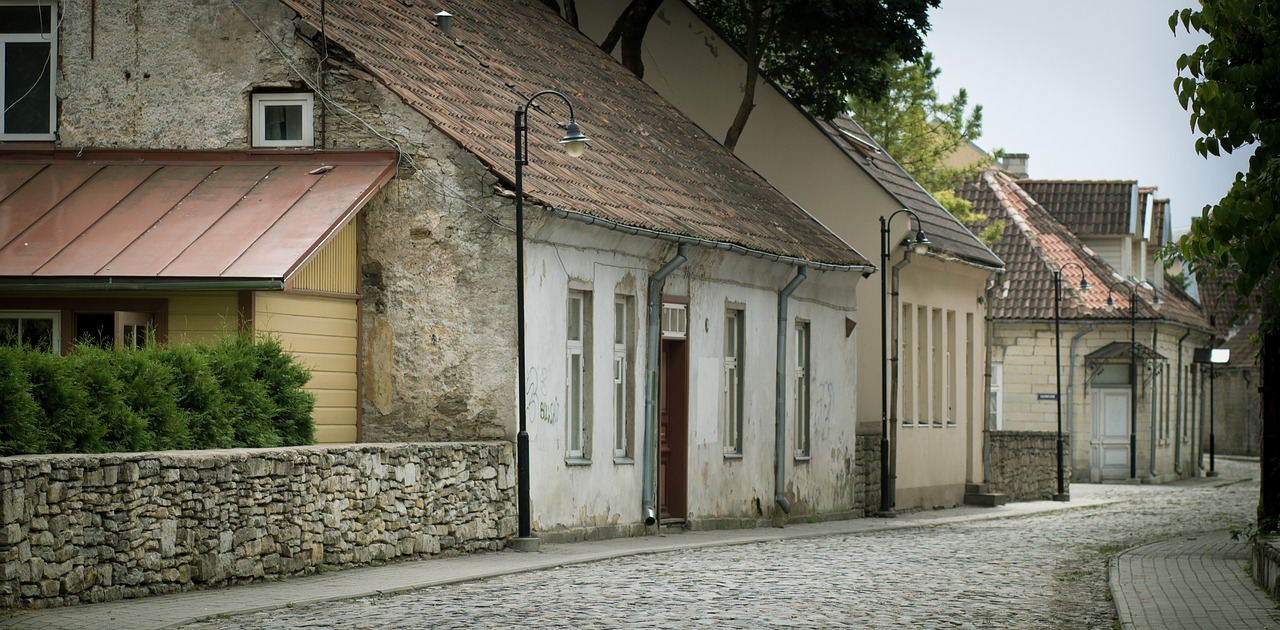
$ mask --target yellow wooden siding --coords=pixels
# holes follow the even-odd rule
[[[358,287],[358,268],[356,242],[357,231],[354,219],[341,229],[292,279],[292,289],[337,293],[356,294]]]
[[[357,364],[357,305],[354,300],[320,296],[270,292],[258,292],[255,297],[255,332],[276,334],[285,349],[295,355],[313,373],[307,389],[316,395],[315,421],[317,441],[321,443],[346,443],[356,441],[358,393]]]
[[[168,342],[175,344],[200,343],[211,343],[227,336],[237,334],[239,325],[238,302],[238,293],[230,291],[221,292],[175,293],[164,295],[168,300]]]

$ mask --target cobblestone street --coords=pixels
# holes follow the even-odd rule
[[[1153,541],[1242,526],[1251,521],[1257,502],[1256,464],[1218,460],[1219,477],[1171,485],[1087,485],[1088,492],[1116,503],[1024,517],[822,538],[791,540],[617,559],[428,589],[391,597],[369,598],[216,619],[189,626],[196,629],[274,628],[722,627],[1111,628],[1115,615],[1107,587],[1107,559],[1129,547]]]

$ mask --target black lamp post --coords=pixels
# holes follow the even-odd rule
[[[1066,490],[1064,476],[1064,453],[1062,409],[1060,309],[1061,278],[1063,270],[1073,267],[1080,271],[1080,282],[1077,289],[1082,293],[1086,293],[1091,289],[1085,277],[1085,269],[1074,261],[1070,261],[1054,272],[1054,303],[1056,379],[1057,427],[1056,451],[1057,457],[1057,492],[1053,497],[1055,501],[1069,501],[1070,497]]]
[[[1137,480],[1136,469],[1137,401],[1137,382],[1138,378],[1137,369],[1136,320],[1137,286],[1126,285],[1128,289],[1130,329],[1131,335],[1130,362],[1130,396],[1131,400],[1130,409],[1131,414],[1130,423],[1130,480]],[[1106,305],[1114,308],[1113,289],[1109,287],[1109,291]],[[1160,303],[1159,296],[1153,291],[1152,305]]]
[[[1231,350],[1223,348],[1213,348],[1217,339],[1210,339],[1211,344],[1209,348],[1200,348],[1195,350],[1193,361],[1195,363],[1209,365],[1209,388],[1210,392],[1209,409],[1209,469],[1206,473],[1207,478],[1218,476],[1215,467],[1215,446],[1214,417],[1215,413],[1214,384],[1216,377],[1216,365],[1228,363]]]
[[[922,229],[919,217],[909,209],[903,208],[891,214],[888,218],[880,216],[881,260],[880,272],[881,278],[881,339],[882,379],[881,383],[882,405],[882,436],[880,446],[881,463],[880,478],[881,502],[878,515],[884,517],[894,516],[893,505],[893,490],[890,486],[889,467],[888,383],[887,330],[887,291],[886,280],[890,243],[889,227],[893,218],[900,214],[905,213],[915,219],[916,231],[914,240],[908,242],[917,254],[926,253],[930,242]]]
[[[524,288],[523,166],[528,164],[527,149],[527,111],[538,97],[545,95],[554,96],[564,101],[569,109],[569,119],[564,137],[559,141],[569,156],[578,158],[585,151],[587,139],[582,133],[574,117],[572,104],[566,96],[554,90],[544,90],[534,94],[525,104],[515,110],[514,134],[515,144],[515,200],[517,316],[518,388],[518,409],[519,429],[517,439],[518,505],[518,538],[511,547],[520,550],[538,550],[538,539],[531,534],[529,436],[527,431],[525,329]]]

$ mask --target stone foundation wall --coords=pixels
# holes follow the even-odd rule
[[[864,515],[872,514],[880,510],[880,445],[881,433],[859,433],[856,438],[857,486],[862,491],[857,494],[862,503],[858,506]]]
[[[987,480],[991,492],[1002,493],[1011,501],[1051,500],[1057,492],[1057,459],[1056,432],[1006,431],[988,431],[985,436],[988,444],[987,460],[989,475]],[[1068,436],[1064,435],[1064,486],[1068,493],[1071,475],[1069,452],[1070,448]]]
[[[372,444],[322,447],[91,455],[49,455],[0,458],[0,607],[35,608],[104,601],[309,574],[324,568],[340,568],[401,559],[501,549],[515,530],[515,465],[511,443]]]

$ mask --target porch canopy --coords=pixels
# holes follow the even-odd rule
[[[172,288],[254,283],[281,288],[351,219],[394,174],[397,161],[395,152],[251,151],[167,151],[61,150],[22,152],[0,150],[0,291],[107,289],[141,285]]]
[[[1133,344],[1126,342],[1112,342],[1092,352],[1085,356],[1086,363],[1096,363],[1118,358],[1129,358],[1131,349],[1136,353],[1136,359],[1143,361],[1167,361],[1167,358],[1141,343]]]

